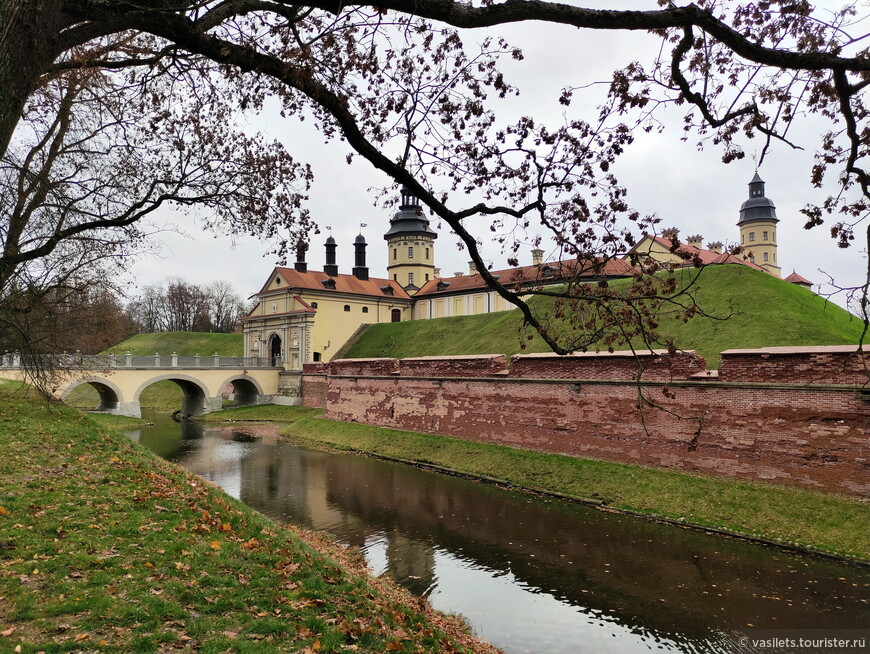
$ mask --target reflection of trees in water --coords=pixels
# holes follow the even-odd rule
[[[435,548],[452,552],[494,571],[509,570],[524,588],[539,589],[565,603],[610,616],[621,625],[680,641],[707,639],[711,633],[759,623],[759,616],[780,629],[814,624],[847,629],[865,618],[866,591],[859,587],[870,580],[866,571],[630,518],[608,514],[559,501],[549,502],[523,494],[371,459],[304,450],[285,444],[257,447],[238,462],[243,501],[270,516],[330,532],[351,545],[361,547],[373,536],[386,537],[387,573],[415,593],[428,596],[436,583]]]

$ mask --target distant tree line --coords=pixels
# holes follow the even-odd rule
[[[170,278],[163,284],[145,286],[140,294],[128,304],[127,311],[140,332],[194,331],[233,332],[239,320],[250,308],[244,299],[238,295],[230,283],[225,281],[216,281],[204,286],[189,283],[179,278]]]
[[[11,288],[5,295],[3,305],[0,309],[0,353],[18,350],[18,345],[24,342],[30,351],[46,353],[79,352],[92,354],[107,350],[137,333],[171,331],[233,332],[239,319],[248,312],[249,306],[227,281],[216,281],[204,286],[188,283],[178,278],[170,278],[165,283],[145,286],[140,293],[125,303],[119,289],[107,283],[69,283],[41,289],[31,284],[22,289]]]

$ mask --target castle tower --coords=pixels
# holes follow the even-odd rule
[[[741,206],[737,224],[740,230],[740,243],[745,253],[750,256],[750,260],[779,278],[781,271],[777,259],[776,223],[778,223],[773,202],[765,196],[765,184],[757,172],[749,184],[749,197]]]
[[[390,220],[390,227],[384,236],[388,246],[388,275],[402,286],[408,293],[413,294],[429,280],[435,277],[434,256],[434,244],[437,234],[429,228],[429,221],[425,216],[418,200],[409,190],[403,188],[399,210]]]

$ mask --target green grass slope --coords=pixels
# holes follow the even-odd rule
[[[243,356],[243,335],[235,333],[184,332],[155,332],[135,335],[108,350],[117,354],[122,354],[129,352],[134,355],[153,355],[157,353],[168,355],[173,352],[183,356],[193,356],[197,354],[208,356],[216,353],[221,356]]]
[[[698,316],[686,323],[666,315],[661,316],[660,334],[673,336],[679,348],[695,350],[706,359],[710,367],[718,367],[720,352],[725,349],[776,346],[822,345],[857,343],[862,330],[861,322],[843,309],[806,289],[743,266],[725,265],[704,268],[693,293],[705,313],[717,316],[731,316],[726,320],[714,320]],[[519,310],[501,313],[372,325],[346,353],[347,358],[396,357],[498,353],[512,354],[548,351],[547,345],[537,335],[526,341]],[[532,300],[533,307],[546,310],[549,301],[545,297]],[[686,271],[686,276],[697,271]]]

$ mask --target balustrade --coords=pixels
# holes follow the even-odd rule
[[[33,362],[37,366],[55,369],[67,368],[101,370],[123,368],[254,368],[273,367],[267,357],[229,357],[216,354],[209,356],[186,356],[173,353],[168,356],[157,354],[144,356],[132,354],[128,352],[121,356],[115,354],[101,355],[85,355],[77,352],[52,355],[43,355]],[[22,358],[20,353],[0,353],[0,369],[19,369],[28,365],[22,365]]]

